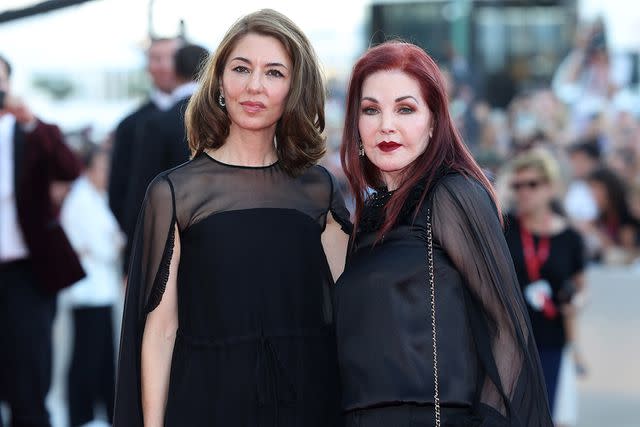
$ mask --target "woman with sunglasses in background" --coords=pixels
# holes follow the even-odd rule
[[[553,209],[559,172],[557,163],[547,151],[536,149],[517,156],[511,166],[511,188],[514,195],[515,212],[507,217],[506,236],[520,285],[524,294],[545,377],[551,411],[555,406],[559,374],[564,349],[574,341],[576,296],[584,287],[583,271],[585,267],[584,247],[580,234],[569,225],[568,221]]]

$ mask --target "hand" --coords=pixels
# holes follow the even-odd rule
[[[36,119],[31,111],[23,101],[19,98],[15,97],[11,95],[7,95],[5,99],[4,110],[10,113],[15,116],[17,122],[23,125],[27,125],[34,122]]]

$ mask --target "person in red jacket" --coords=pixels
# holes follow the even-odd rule
[[[57,291],[84,277],[84,272],[57,219],[57,209],[51,201],[50,191],[53,181],[73,181],[81,172],[80,162],[66,145],[59,129],[36,118],[26,104],[10,92],[11,65],[0,55],[0,161],[0,401],[6,401],[10,409],[12,426],[46,427],[51,425],[44,401],[50,386],[52,349],[51,337]]]

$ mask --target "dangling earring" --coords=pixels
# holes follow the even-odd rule
[[[218,102],[221,107],[225,107],[225,105],[226,105],[224,96],[220,93],[218,98]]]
[[[359,157],[364,157],[365,155],[364,147],[360,138],[358,138],[358,146],[359,150],[358,151]]]

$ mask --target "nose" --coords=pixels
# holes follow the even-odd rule
[[[250,74],[249,82],[248,80],[247,85],[247,91],[251,93],[259,93],[262,89],[263,87],[262,76],[261,72],[255,71]]]
[[[380,132],[385,135],[392,134],[396,132],[393,114],[390,112],[383,112],[381,115],[381,125]]]

